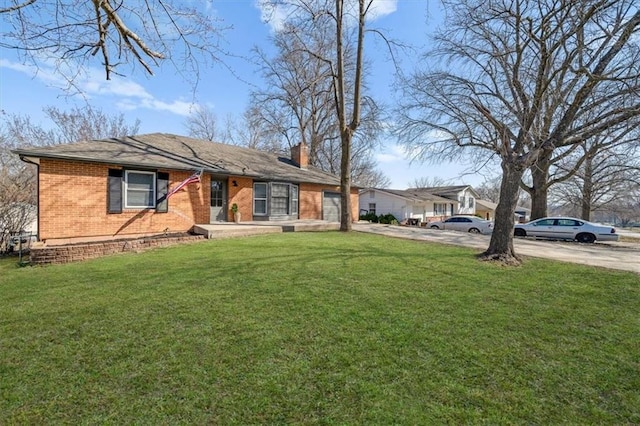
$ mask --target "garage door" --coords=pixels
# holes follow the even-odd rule
[[[340,193],[328,192],[323,192],[323,219],[327,221],[334,222],[340,222]]]

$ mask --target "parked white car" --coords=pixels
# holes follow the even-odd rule
[[[520,237],[535,237],[559,240],[574,240],[584,243],[592,243],[596,241],[618,241],[619,237],[614,227],[596,224],[579,219],[570,217],[546,217],[523,224],[517,224],[514,229],[514,235]]]
[[[460,215],[458,216],[453,216],[443,221],[432,222],[427,225],[432,229],[452,230],[480,234],[490,234],[493,230],[493,223],[475,216]]]

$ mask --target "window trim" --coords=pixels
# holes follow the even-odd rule
[[[124,185],[124,209],[136,209],[141,210],[148,209],[152,209],[156,208],[157,180],[157,173],[153,171],[141,170],[135,170],[133,169],[129,170],[124,170],[124,177],[123,181]],[[151,191],[146,191],[131,189],[131,191],[138,192],[150,192],[150,204],[144,206],[140,205],[130,205],[129,202],[129,174],[139,174],[150,175],[152,178],[152,186]]]
[[[271,191],[269,193],[269,204],[271,208],[269,211],[269,216],[289,216],[292,214],[291,211],[291,184],[287,183],[277,182],[271,182],[270,187]],[[286,200],[286,212],[282,213],[281,212],[275,213],[273,211],[273,207],[274,205],[273,200],[276,199],[281,200]],[[274,186],[286,188],[286,196],[274,196],[273,194],[280,191],[274,191],[273,188]]]
[[[253,182],[252,209],[253,215],[265,218],[278,217],[278,218],[287,217],[298,216],[300,209],[299,203],[300,197],[300,189],[298,184],[289,182],[266,182]],[[273,185],[287,186],[287,213],[283,214],[282,213],[274,214],[272,210],[273,193],[272,188]],[[266,198],[256,198],[256,187],[263,184],[266,188]],[[265,201],[265,212],[256,212],[256,201]]]
[[[115,169],[109,168],[107,178],[107,214],[119,214],[123,212],[123,169]]]
[[[439,203],[435,202],[433,210],[434,210],[434,215],[438,215],[443,216],[447,215],[448,206],[447,203]],[[439,210],[438,207],[442,207]]]
[[[296,215],[296,217],[299,213],[299,186],[294,184],[290,184],[290,215]]]
[[[269,216],[269,188],[270,186],[268,182],[253,182],[253,198],[252,202],[253,206],[253,215],[258,216]],[[265,198],[256,198],[256,186],[263,185],[265,186]],[[256,212],[256,201],[265,201],[265,212]]]

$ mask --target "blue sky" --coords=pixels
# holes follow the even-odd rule
[[[221,124],[228,115],[239,117],[248,105],[248,97],[252,84],[260,86],[261,82],[256,74],[256,67],[242,57],[249,57],[253,46],[269,47],[269,34],[276,22],[266,23],[262,21],[262,12],[254,0],[212,0],[207,5],[211,13],[221,19],[224,25],[234,27],[225,33],[225,48],[236,56],[223,58],[225,65],[217,64],[202,72],[195,95],[188,83],[183,81],[172,66],[165,64],[151,77],[144,76],[140,70],[135,74],[106,81],[98,59],[88,73],[90,77],[79,82],[85,96],[69,96],[60,88],[62,81],[43,65],[38,72],[22,64],[13,52],[0,49],[0,108],[9,114],[29,115],[33,122],[48,125],[42,110],[49,105],[64,110],[88,102],[108,113],[117,114],[122,112],[131,117],[131,123],[136,118],[141,120],[140,133],[160,132],[186,134],[185,121],[194,103],[204,104],[212,108]],[[377,0],[378,15],[373,24],[391,38],[420,48],[428,45],[427,33],[437,25],[441,14],[435,0]],[[429,164],[412,162],[391,137],[385,137],[383,148],[376,153],[379,168],[392,180],[391,188],[404,189],[417,177],[440,177],[452,184],[466,184],[479,185],[485,179],[481,175],[471,174],[460,164]],[[366,55],[373,65],[368,81],[373,96],[380,104],[393,105],[393,66],[389,61],[382,43],[371,35],[367,40]],[[402,66],[409,69],[418,55],[414,53],[402,58]]]

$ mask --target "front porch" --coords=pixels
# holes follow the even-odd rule
[[[237,223],[233,222],[221,222],[210,224],[196,224],[193,228],[193,233],[204,236],[208,239],[224,238],[255,235],[286,232],[305,232],[328,231],[338,231],[340,227],[340,222],[331,222],[320,220],[294,220],[292,221],[250,221]]]

